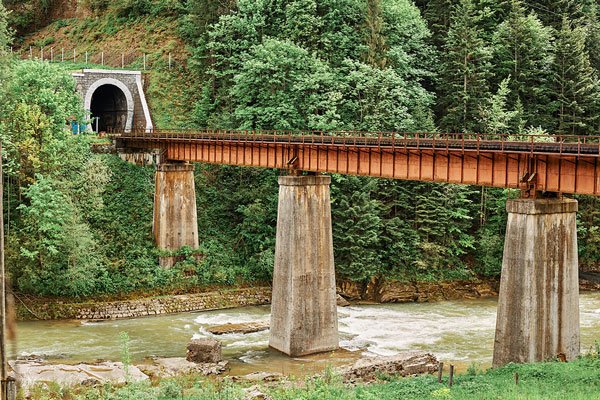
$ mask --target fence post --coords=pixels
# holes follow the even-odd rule
[[[51,52],[51,57],[50,61],[52,64],[53,60],[53,48],[52,46],[50,50]]]
[[[170,52],[169,54],[169,62],[168,60],[169,65],[168,66],[169,70],[171,69],[172,61],[172,57]]]
[[[33,58],[32,52],[32,48],[30,45],[29,50],[30,55],[29,57],[31,61]]]
[[[125,65],[124,58],[124,53],[122,53],[122,68],[124,68],[124,63]]]
[[[143,56],[143,69],[145,72],[146,68],[146,53],[144,53]]]
[[[64,62],[64,48],[61,48],[61,62]]]
[[[74,47],[73,52],[73,62],[76,63],[76,50]]]
[[[88,51],[86,51],[85,54],[85,62],[87,65],[88,61]]]
[[[44,60],[44,51],[43,47],[40,47],[40,56],[42,63]]]
[[[104,53],[102,50],[101,55],[101,65],[104,66]]]

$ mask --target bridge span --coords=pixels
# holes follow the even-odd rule
[[[133,130],[112,135],[118,150],[125,153],[154,152],[160,154],[156,174],[154,217],[154,234],[158,248],[175,251],[183,246],[198,247],[196,204],[192,162],[197,162],[282,169],[288,171],[288,176],[279,176],[279,197],[273,289],[270,345],[292,357],[336,349],[338,344],[335,275],[332,240],[329,177],[317,173],[337,173],[385,178],[465,184],[521,189],[522,198],[507,201],[508,218],[503,259],[493,364],[497,366],[512,362],[532,362],[557,357],[572,359],[579,355],[578,263],[576,222],[577,200],[563,198],[562,193],[600,195],[600,137],[421,133],[316,132],[212,130],[193,131]],[[173,264],[174,257],[164,257],[160,262],[167,267]]]
[[[537,191],[564,193],[600,195],[600,177],[598,161],[600,154],[600,137],[572,136],[554,136],[555,142],[540,142],[548,136],[421,133],[317,132],[208,130],[202,131],[188,131],[184,130],[154,131],[139,130],[118,134],[117,147],[132,149],[161,149],[167,161],[185,161],[330,173],[337,173],[396,179],[427,181],[521,189],[532,195]]]

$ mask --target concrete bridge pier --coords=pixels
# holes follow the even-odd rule
[[[334,262],[333,253],[330,196],[330,176],[279,176],[279,198],[271,313],[270,346],[290,356],[299,356],[334,350],[339,347]]]
[[[157,247],[162,250],[175,251],[184,246],[188,246],[194,249],[199,248],[197,218],[196,197],[194,179],[194,165],[187,163],[164,163],[157,166],[155,177],[154,213],[153,224],[153,233]],[[160,265],[166,267],[172,267],[177,260],[175,256],[164,256],[159,258]]]
[[[579,313],[578,258],[576,223],[577,200],[564,199],[528,199],[508,200],[507,205],[508,216],[500,288],[493,359],[493,366],[501,366],[510,362],[523,363],[541,361],[557,357],[572,360],[578,356],[580,349]]]

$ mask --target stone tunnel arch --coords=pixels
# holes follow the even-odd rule
[[[131,131],[133,126],[134,110],[134,102],[133,95],[127,86],[122,82],[116,79],[110,78],[102,78],[93,83],[87,91],[84,100],[84,107],[91,115],[91,117],[98,117],[98,131],[117,130]],[[96,131],[96,122],[89,125],[90,130]]]

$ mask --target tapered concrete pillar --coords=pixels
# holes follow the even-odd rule
[[[510,362],[520,363],[541,361],[557,357],[569,360],[576,358],[580,350],[579,319],[578,257],[576,223],[577,201],[569,199],[521,199],[507,201],[508,217],[498,307],[493,362],[493,366],[500,366]]]
[[[279,198],[271,313],[270,337],[269,346],[291,356],[299,356],[337,349],[339,344],[336,299],[334,260],[333,255],[330,196],[330,176],[281,176],[279,180]]]
[[[161,164],[157,167],[155,175],[155,188],[153,230],[156,245],[159,249],[170,251],[178,250],[185,245],[195,249],[199,247],[194,176],[194,165],[185,163],[174,163],[172,164]],[[160,257],[160,266],[172,267],[176,261],[175,257]]]

